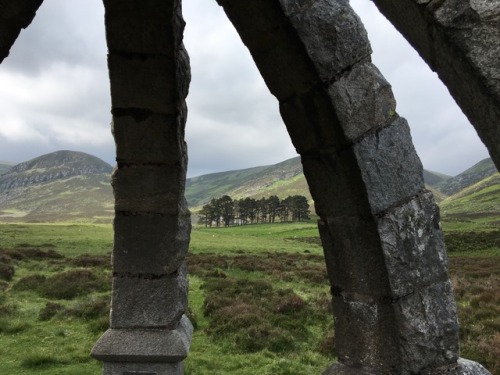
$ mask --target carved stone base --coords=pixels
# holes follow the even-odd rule
[[[177,328],[172,330],[159,328],[127,329],[108,329],[92,349],[91,356],[96,359],[104,362],[103,375],[183,375],[183,369],[182,362],[188,354],[193,330],[192,324],[187,317],[183,316]]]
[[[182,362],[176,363],[154,363],[150,364],[140,363],[114,363],[110,362],[104,364],[103,371],[103,375],[183,375],[183,366]]]

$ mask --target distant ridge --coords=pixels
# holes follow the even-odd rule
[[[435,186],[438,190],[448,196],[455,194],[460,191],[479,182],[484,179],[496,173],[497,169],[490,157],[482,160],[458,175],[440,182]]]
[[[239,170],[209,174],[187,179],[186,184],[186,197],[189,206],[193,207],[205,204],[212,198],[224,195],[229,195],[234,198],[255,197],[259,197],[276,194],[271,192],[278,183],[280,186],[280,190],[286,190],[286,187],[292,184],[294,179],[303,178],[302,167],[299,156],[273,165],[263,166]],[[306,184],[304,185],[306,192],[302,191],[301,194],[310,197]]]
[[[98,222],[110,222],[113,215],[113,198],[110,180],[111,166],[97,157],[85,153],[64,150],[47,154],[13,166],[4,174],[0,176],[0,220],[8,221],[44,222],[49,221],[80,220]]]
[[[34,184],[83,175],[103,173],[111,173],[112,168],[109,164],[94,156],[81,152],[63,150],[43,155],[25,162],[13,166],[4,174],[0,176],[0,191],[29,186]]]
[[[225,194],[237,199],[247,197],[258,198],[273,195],[283,198],[289,195],[303,195],[312,201],[303,172],[300,157],[296,157],[274,165],[250,168],[241,170],[215,173],[187,179],[186,186],[186,198],[190,207],[196,207],[208,203],[212,198],[221,196]],[[435,187],[439,184],[445,182],[452,177],[440,173],[424,170],[424,181],[433,192],[438,202],[446,197]]]
[[[14,164],[15,163],[4,162],[6,161],[0,161],[0,176],[8,172]]]
[[[95,156],[80,152],[66,151],[56,151],[13,166],[7,165],[8,171],[0,176],[0,221],[46,222],[71,221],[103,222],[110,223],[114,214],[114,202],[110,180],[111,166]],[[204,175],[187,179],[185,194],[190,208],[195,215],[198,209],[213,198],[228,195],[235,199],[248,197],[258,199],[275,195],[283,199],[290,195],[304,195],[312,203],[299,156],[276,164]],[[439,173],[424,170],[424,178],[427,188],[431,190],[438,202],[443,201],[443,217],[454,218],[478,216],[495,222],[500,215],[500,181],[491,159],[485,159],[453,178]],[[460,192],[451,196],[442,191],[454,192],[458,188]]]

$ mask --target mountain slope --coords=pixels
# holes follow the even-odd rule
[[[105,173],[109,174],[112,170],[111,166],[100,159],[94,156],[80,152],[68,151],[58,151],[49,154],[43,155],[34,159],[16,165],[10,168],[7,173],[0,176],[0,191],[8,190],[70,177],[91,174]]]
[[[187,179],[186,184],[186,198],[190,207],[197,207],[207,203],[213,198],[228,195],[235,199],[247,197],[260,198],[265,196],[276,195],[281,198],[291,195],[303,195],[312,201],[302,169],[300,157],[296,157],[274,165],[210,174]],[[452,177],[435,172],[424,170],[424,181],[432,188]],[[446,197],[436,190],[435,195],[438,202]]]
[[[11,167],[8,172],[0,177],[0,221],[59,221],[64,220],[75,221],[82,220],[98,222],[103,221],[110,222],[113,216],[113,196],[110,181],[111,166],[96,157],[82,153],[67,151],[57,151]],[[212,199],[226,194],[235,199],[251,197],[256,199],[273,195],[284,198],[290,195],[304,195],[312,202],[302,169],[300,158],[296,157],[277,164],[205,175],[188,179],[186,183],[186,196],[189,205],[194,212]],[[424,171],[424,178],[428,188],[433,191],[438,202],[442,201],[442,213],[445,220],[453,220],[457,217],[487,217],[497,221],[500,214],[498,203],[500,196],[500,178],[497,173],[491,177],[491,162],[487,159],[454,178],[433,172]],[[454,186],[459,182],[462,187],[482,174],[490,174],[485,180],[477,182],[459,193],[448,198],[434,187],[444,185]]]
[[[496,173],[466,188],[442,201],[440,205],[442,218],[447,221],[481,221],[487,223],[494,228],[498,229],[500,225],[500,173]]]
[[[440,183],[443,183],[453,177],[437,172],[429,171],[424,169],[423,174],[424,180],[426,184],[433,187]]]
[[[10,170],[10,168],[15,164],[4,162],[0,162],[0,176],[4,174]]]
[[[5,221],[55,221],[80,219],[109,222],[113,215],[113,198],[110,183],[110,174],[112,167],[100,159],[84,153],[68,151],[57,151],[14,166],[5,174],[0,177],[0,220]]]
[[[186,184],[186,197],[189,206],[194,207],[206,204],[210,199],[224,195],[228,195],[235,199],[246,197],[260,196],[267,195],[262,191],[270,190],[277,185],[288,185],[293,183],[293,179],[302,174],[302,167],[299,156],[274,165],[257,167],[240,170],[210,174],[187,179]]]
[[[448,196],[452,195],[470,186],[475,184],[497,172],[497,170],[491,158],[486,158],[466,170],[453,178],[450,178],[438,183],[435,187],[444,194]]]

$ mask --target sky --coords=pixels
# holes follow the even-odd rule
[[[115,148],[110,128],[111,117],[104,31],[104,10],[101,0],[45,0],[31,25],[23,31],[0,67],[0,161],[21,162],[57,150],[83,151],[97,156],[111,164],[115,165]],[[189,111],[186,132],[189,159],[188,177],[210,173],[273,164],[297,156],[279,114],[277,101],[268,91],[247,49],[215,0],[183,0],[183,11],[186,22],[184,41],[191,58],[192,79],[187,100]],[[351,0],[351,4],[365,24],[373,49],[372,60],[391,84],[398,104],[397,112],[409,121],[415,146],[425,168],[454,176],[489,156],[473,128],[437,77],[369,0]]]

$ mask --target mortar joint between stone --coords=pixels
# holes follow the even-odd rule
[[[405,198],[380,211],[372,213],[377,219],[381,219],[388,215],[392,211],[397,208],[401,207],[409,203],[413,200],[421,197],[425,194],[430,192],[424,187],[416,194]]]
[[[146,211],[121,210],[115,210],[115,216],[124,217],[153,217],[151,216],[161,217],[178,216],[176,213],[175,215],[156,212]]]
[[[128,159],[126,160],[118,158],[116,160],[118,169],[138,168],[147,167],[159,168],[170,167],[168,168],[177,167],[181,168],[181,164],[178,160],[164,161],[157,161],[153,162],[149,161],[144,161]]]
[[[350,73],[353,69],[359,65],[372,62],[371,57],[371,56],[372,52],[360,57],[358,60],[351,64],[345,67],[331,76],[327,81],[322,82],[323,88],[327,89],[333,84],[336,82],[343,76],[347,73]]]
[[[153,59],[164,58],[173,61],[177,58],[175,52],[179,52],[180,48],[175,48],[177,49],[172,50],[172,55],[164,53],[143,53],[131,52],[120,50],[112,49],[108,51],[108,56],[112,55],[121,57],[130,60],[138,60],[145,61]]]
[[[113,277],[117,278],[128,279],[134,279],[153,280],[170,279],[175,278],[179,276],[179,270],[175,270],[174,272],[167,274],[140,273],[124,272],[115,272],[113,273]]]

